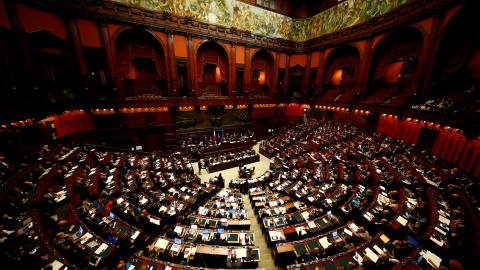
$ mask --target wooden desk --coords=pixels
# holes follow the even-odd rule
[[[280,253],[290,252],[294,252],[294,248],[293,244],[289,243],[284,243],[286,244],[277,245],[277,252]]]

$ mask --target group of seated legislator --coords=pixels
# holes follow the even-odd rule
[[[419,150],[416,155],[411,147],[400,142],[394,142],[376,135],[365,135],[374,140],[374,144],[379,146],[373,154],[377,157],[372,162],[368,160],[373,153],[368,151],[356,151],[355,147],[347,150],[361,157],[358,161],[343,154],[339,143],[348,142],[353,146],[363,143],[368,148],[376,148],[360,140],[365,134],[352,127],[329,124],[323,130],[334,130],[338,133],[333,142],[328,142],[323,146],[329,150],[322,153],[314,153],[309,157],[318,157],[322,163],[320,171],[315,170],[314,179],[305,180],[302,176],[312,171],[302,168],[311,166],[298,157],[297,162],[284,158],[275,160],[289,173],[282,175],[283,180],[269,187],[298,199],[305,192],[311,200],[305,201],[311,204],[319,190],[326,190],[319,201],[328,209],[329,202],[338,202],[338,196],[328,188],[322,189],[326,182],[335,182],[343,185],[349,182],[345,191],[350,191],[353,195],[341,193],[343,198],[337,206],[329,209],[336,210],[343,220],[355,220],[364,226],[355,231],[355,238],[365,240],[369,239],[378,240],[371,233],[381,233],[397,240],[382,243],[386,250],[379,249],[376,242],[371,246],[349,246],[348,250],[357,252],[350,257],[348,252],[340,252],[339,243],[331,240],[330,244],[336,243],[338,255],[320,256],[318,260],[309,260],[324,248],[321,241],[319,249],[309,241],[304,252],[296,252],[299,241],[282,241],[278,257],[280,261],[286,258],[284,252],[294,246],[295,254],[303,260],[288,267],[308,269],[356,269],[389,269],[393,267],[402,268],[414,259],[420,263],[434,265],[435,268],[448,266],[453,268],[459,265],[471,263],[465,254],[470,246],[476,244],[466,239],[456,239],[457,233],[441,233],[447,231],[443,227],[448,223],[455,224],[459,222],[462,229],[468,221],[460,218],[451,223],[448,211],[439,211],[435,214],[434,199],[427,203],[425,198],[434,190],[440,190],[435,200],[444,199],[448,192],[458,191],[466,187],[476,190],[479,184],[464,176],[463,181],[469,185],[454,185],[461,182],[463,173],[457,173],[457,177],[451,177],[449,170],[427,165],[437,163],[435,158],[424,157],[421,161],[411,155],[422,157]],[[479,196],[473,193],[465,194],[453,194],[454,201],[467,197]],[[360,182],[368,188],[362,193],[368,196],[360,200],[358,189]],[[442,238],[453,237],[456,248],[451,249],[447,247],[447,240]],[[399,212],[414,203],[418,211],[402,213]],[[442,234],[438,240],[426,240],[430,235]],[[436,186],[434,180],[445,176],[449,177]],[[448,260],[439,260],[435,254],[447,255]],[[397,190],[402,187],[407,191],[403,192],[400,199]],[[319,145],[312,141],[311,151],[315,151],[313,146]],[[435,224],[435,215],[442,221]],[[351,212],[352,207],[359,208],[355,213]],[[293,218],[289,217],[290,222],[296,222]],[[445,182],[452,183],[448,185],[441,185]],[[398,250],[407,249],[399,254]],[[372,245],[372,240],[368,240],[368,244]],[[288,146],[283,151],[295,146]],[[433,243],[443,248],[438,249]],[[341,202],[347,198],[346,204]],[[427,204],[429,208],[422,210]],[[301,137],[294,141],[301,141]],[[382,241],[389,238],[385,236]],[[449,249],[454,251],[451,255]],[[398,226],[399,221],[403,222]],[[284,230],[289,233],[289,229]]]
[[[233,134],[226,133],[225,136],[217,136],[216,142],[212,136],[206,136],[197,140],[195,140],[191,137],[186,140],[180,140],[180,146],[185,147],[196,147],[200,149],[207,148],[209,144],[233,143],[238,142],[242,142],[250,139],[255,137],[255,132],[249,130],[245,133],[231,133]]]
[[[290,158],[279,153],[270,170],[258,178],[230,182],[241,187],[248,187],[250,198],[277,263],[291,268],[312,269],[414,269],[433,267],[454,269],[475,268],[472,253],[479,249],[473,236],[478,233],[478,219],[473,208],[477,203],[479,184],[458,169],[448,167],[440,160],[403,143],[374,134],[367,134],[353,127],[323,122],[311,119],[285,131],[279,142],[288,142],[282,151],[288,151]],[[20,170],[4,183],[0,199],[2,203],[2,219],[0,223],[0,251],[6,269],[61,269],[77,267],[83,269],[162,269],[168,267],[177,269],[205,267],[214,268],[256,268],[260,257],[257,241],[249,231],[251,221],[245,211],[242,190],[230,189],[216,196],[220,188],[219,181],[200,184],[198,178],[186,171],[189,163],[186,159],[92,146],[46,146],[41,159],[24,166],[14,166]],[[374,159],[369,158],[370,149],[376,149]],[[357,151],[359,143],[363,145],[363,151]]]

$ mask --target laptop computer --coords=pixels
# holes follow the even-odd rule
[[[342,239],[338,233],[339,232],[335,231],[332,233],[332,237],[335,242],[343,241],[342,240]]]
[[[106,223],[110,223],[115,217],[115,216],[111,211],[109,215],[109,216],[106,217],[105,221]]]
[[[75,240],[79,238],[83,233],[83,229],[81,226],[78,231],[74,234],[72,236],[73,240]]]
[[[170,250],[176,252],[178,252],[181,247],[181,241],[182,243],[181,239],[177,238],[174,238],[174,242],[171,247]]]

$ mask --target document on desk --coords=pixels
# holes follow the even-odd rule
[[[441,247],[442,247],[444,243],[443,240],[439,240],[431,236],[430,235],[430,240],[435,243]]]
[[[344,228],[344,233],[349,235],[350,236],[354,235],[353,234],[351,231],[346,228]]]
[[[280,238],[282,234],[281,232],[272,230],[273,231],[269,231],[269,234],[272,241],[276,241],[281,239]]]
[[[435,269],[439,267],[442,261],[442,259],[435,254],[427,250],[427,252],[423,254],[422,253],[422,252],[420,253],[428,263],[434,267],[435,267]],[[433,263],[433,264],[431,263],[432,261]]]
[[[400,216],[396,219],[400,224],[402,224],[404,226],[406,225],[408,221],[404,217]]]
[[[239,248],[241,249],[235,249],[236,255],[237,253],[237,258],[246,258],[246,253],[247,249],[243,248]]]
[[[95,254],[99,255],[100,254],[107,248],[108,248],[108,245],[106,243],[102,243],[100,246],[100,247],[97,248],[95,252]]]
[[[367,247],[364,251],[365,251],[366,256],[368,256],[372,261],[376,263],[377,262],[379,258],[377,254],[374,251]]]
[[[302,212],[301,214],[305,220],[308,220],[309,218],[309,213],[305,211],[306,212]]]
[[[120,204],[125,200],[121,197],[117,199],[117,204]]]
[[[131,237],[131,239],[135,240],[139,235],[140,233],[140,231],[135,231],[135,232]]]
[[[324,237],[319,240],[319,241],[323,248],[326,249],[330,246],[330,242],[329,242],[327,237]]]
[[[350,229],[352,229],[355,233],[358,229],[358,226],[354,223],[351,223],[348,225]]]
[[[182,234],[184,229],[182,227],[176,226],[174,230],[174,232],[176,232],[180,237]]]
[[[160,238],[156,241],[156,242],[154,246],[161,249],[166,249],[167,245],[168,247],[169,241],[161,238]]]
[[[162,211],[164,212],[168,209],[166,207],[162,205],[159,210],[159,212],[163,212]]]
[[[83,237],[80,238],[85,238],[79,242],[83,245],[86,241],[87,242],[91,237],[92,239],[93,235],[87,232]]]
[[[437,226],[434,228],[439,232],[444,235],[446,235],[446,232]]]
[[[57,260],[55,260],[52,264],[52,268],[53,270],[57,270],[61,269],[64,265],[64,264]]]
[[[318,227],[314,221],[312,220],[313,221],[308,221],[307,226],[308,224],[309,229],[313,229],[318,228]]]
[[[386,253],[376,245],[373,246],[373,247],[375,251],[379,254]]]
[[[270,201],[269,204],[271,207],[275,207],[279,205],[278,204],[277,201]]]
[[[390,240],[390,238],[389,238],[384,234],[380,236],[380,238],[384,243],[388,243]]]
[[[439,217],[439,221],[448,225],[450,224],[450,220],[441,215],[437,216]]]
[[[160,225],[160,221],[156,219],[152,218],[149,218],[149,221],[154,224],[159,225]]]

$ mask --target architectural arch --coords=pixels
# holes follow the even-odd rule
[[[119,29],[112,35],[111,46],[117,77],[117,83],[121,91],[121,95],[140,98],[145,95],[152,96],[168,96],[168,89],[171,89],[170,80],[171,74],[169,73],[168,62],[166,58],[166,48],[161,39],[152,30],[145,30],[127,26]]]
[[[274,74],[274,68],[275,62],[274,58],[270,52],[264,49],[260,49],[252,52],[252,56],[250,61],[251,65],[251,80],[250,84],[251,88],[251,93],[250,91],[252,97],[258,96],[259,97],[272,95]]]
[[[230,61],[230,57],[228,51],[224,45],[218,42],[209,40],[205,40],[200,42],[195,49],[195,63],[196,77],[198,93],[201,96],[227,96],[228,94],[229,79]]]
[[[413,25],[415,26],[403,27],[392,32],[382,37],[375,45],[372,49],[371,60],[371,64],[368,73],[366,96],[371,95],[376,92],[384,96],[383,101],[392,96],[403,92],[405,96],[411,94],[412,88],[420,54],[425,51],[423,46],[426,33],[421,25]]]
[[[354,89],[356,82],[357,75],[360,63],[360,51],[358,47],[350,44],[336,47],[328,53],[325,59],[324,76],[323,74],[324,81],[320,82],[324,90],[322,93],[323,96],[327,96],[328,99],[333,99],[340,94],[350,89]]]

